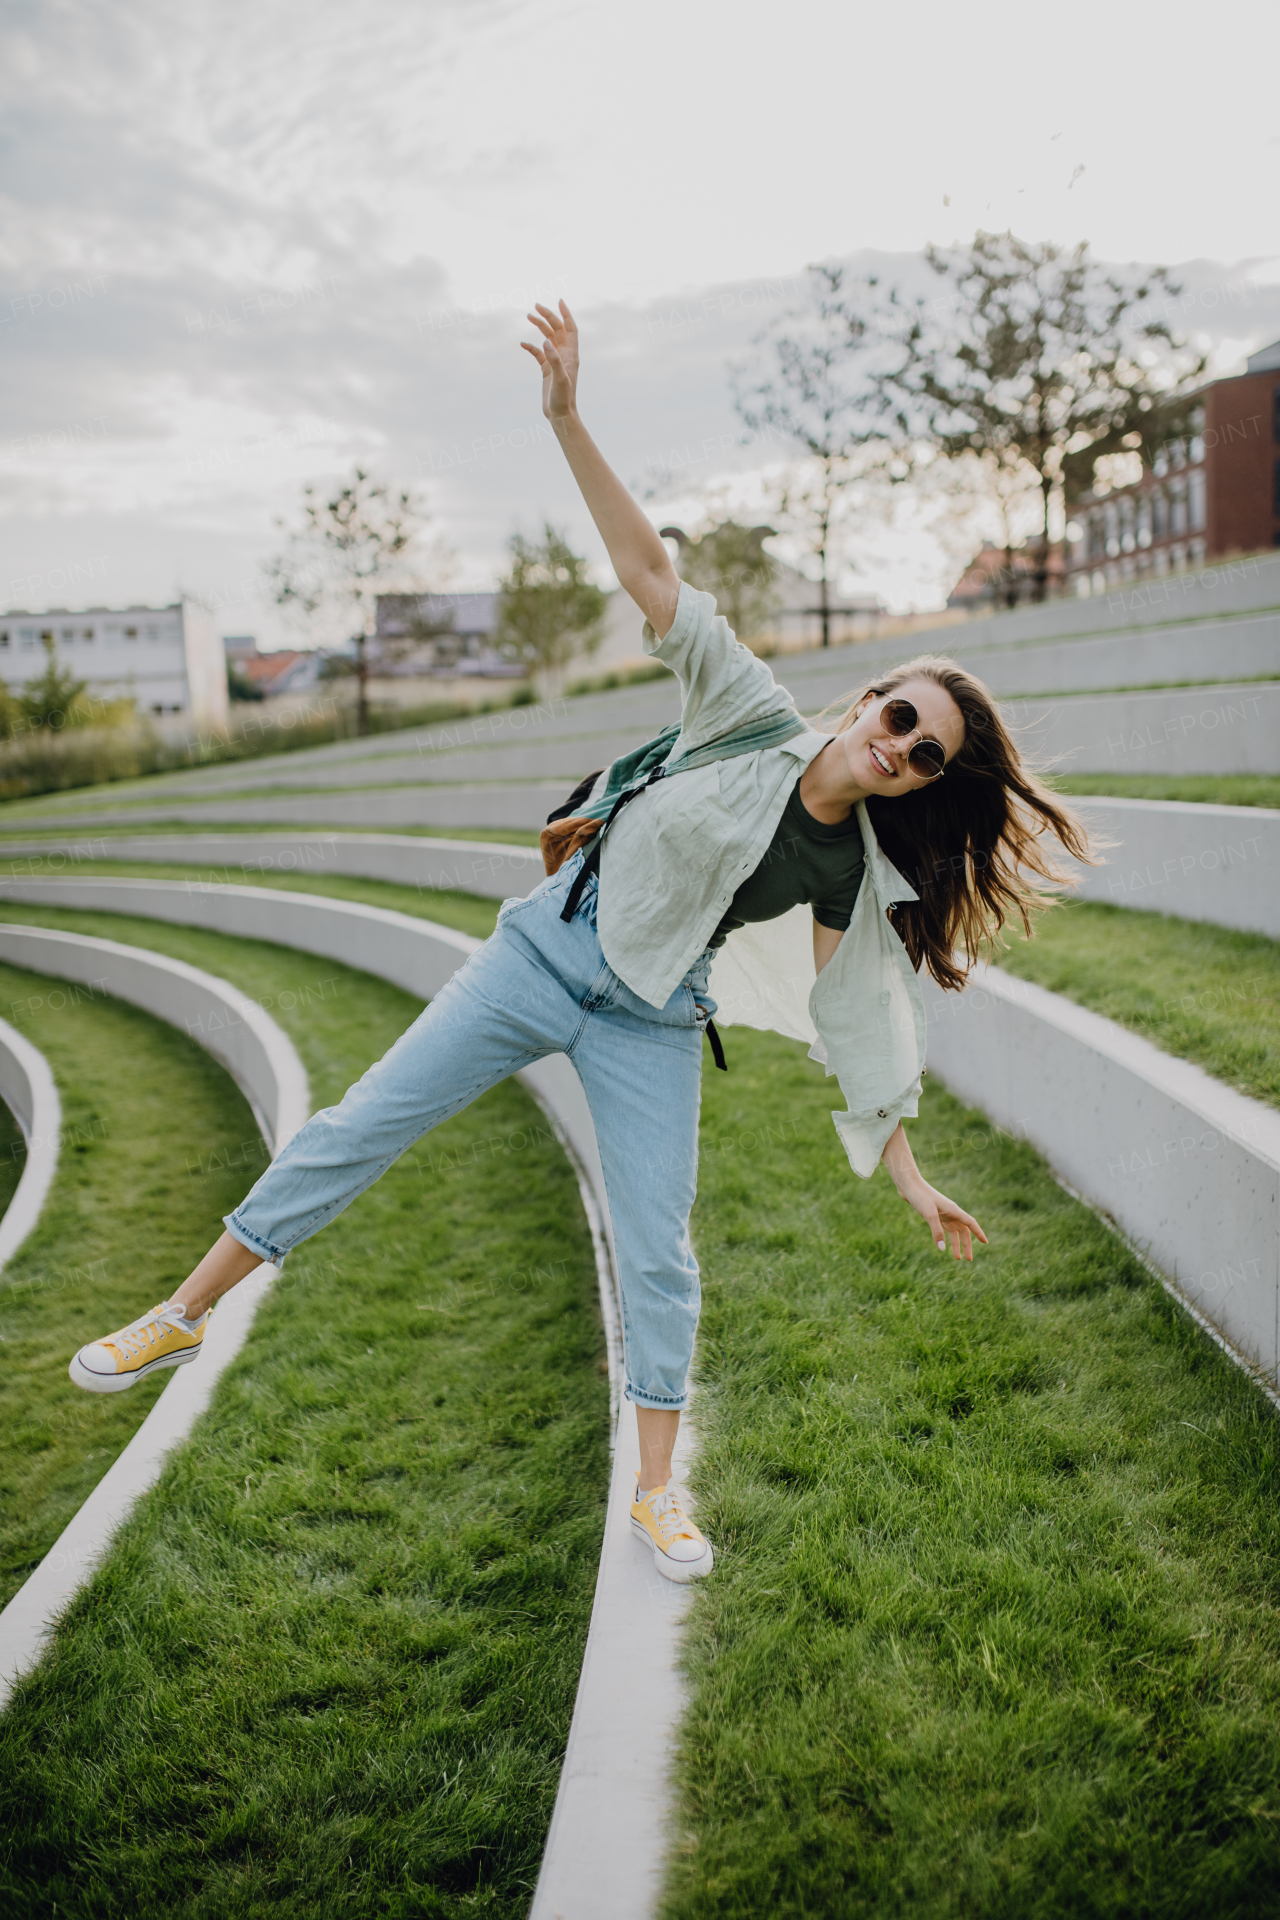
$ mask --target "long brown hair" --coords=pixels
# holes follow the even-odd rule
[[[866,698],[888,694],[911,679],[928,678],[951,695],[964,720],[964,744],[947,764],[944,776],[899,797],[870,796],[866,804],[878,840],[886,854],[919,895],[919,902],[897,905],[889,916],[917,970],[924,965],[942,988],[960,989],[975,958],[999,945],[1000,929],[1014,917],[1029,937],[1034,914],[1054,903],[1050,889],[1073,884],[1073,874],[1055,859],[1046,839],[1080,860],[1093,863],[1085,828],[1024,761],[986,686],[949,658],[925,655],[899,666],[854,697],[840,719],[837,734],[852,724]]]

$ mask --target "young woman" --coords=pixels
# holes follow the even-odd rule
[[[951,662],[922,660],[887,676],[852,702],[833,735],[806,725],[767,667],[736,641],[710,598],[682,584],[656,531],[597,451],[577,412],[578,338],[568,307],[535,313],[544,405],[622,584],[646,616],[645,646],[680,678],[682,729],[660,777],[622,793],[612,787],[543,837],[549,876],[527,899],[505,902],[495,930],[392,1049],[334,1107],[314,1115],[225,1222],[227,1231],[166,1303],[76,1355],[70,1375],[88,1391],[119,1391],[151,1371],[196,1360],[212,1303],[265,1260],[279,1263],[379,1177],[408,1146],[502,1079],[552,1051],[572,1057],[590,1101],[605,1174],[619,1265],[627,1397],[636,1403],[641,1457],[631,1519],[665,1577],[684,1582],[710,1570],[713,1554],[669,1480],[699,1310],[698,1269],[687,1230],[695,1189],[702,1040],[715,1006],[708,981],[719,952],[738,1018],[805,1034],[840,1083],[850,1110],[833,1116],[855,1172],[868,1177],[880,1160],[939,1248],[970,1261],[980,1225],[917,1170],[901,1122],[917,1112],[925,1022],[916,971],[924,964],[945,987],[962,985],[966,962],[1011,912],[1024,920],[1038,900],[1033,877],[1058,878],[1040,845],[1047,834],[1082,855],[1082,831],[1023,767],[984,688]],[[812,959],[797,967],[794,946],[769,949],[768,938],[799,910],[812,935]]]

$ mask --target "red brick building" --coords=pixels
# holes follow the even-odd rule
[[[1193,438],[1170,445],[1136,483],[1085,496],[1076,506],[1067,557],[1067,592],[1096,593],[1125,580],[1192,569],[1226,556],[1280,546],[1280,346],[1280,341],[1248,358],[1244,375],[1210,382],[1205,388]]]

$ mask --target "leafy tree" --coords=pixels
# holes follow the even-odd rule
[[[357,731],[369,732],[368,681],[377,664],[413,646],[422,635],[416,631],[400,642],[384,645],[374,660],[371,647],[377,594],[392,591],[425,591],[417,576],[424,563],[423,539],[429,519],[425,509],[407,488],[396,492],[357,466],[348,481],[327,499],[309,485],[304,488],[301,522],[288,532],[285,549],[265,569],[277,603],[303,616],[321,616],[330,627],[354,633],[354,658],[345,670],[357,679]],[[445,561],[444,550],[437,544],[432,559],[438,571]]]
[[[878,472],[894,471],[885,456],[892,452],[891,400],[884,383],[898,344],[880,321],[881,302],[875,278],[848,283],[842,266],[810,266],[806,301],[755,338],[755,362],[732,370],[735,408],[751,430],[778,437],[799,459],[776,487],[773,504],[780,519],[794,527],[816,563],[823,647],[831,644],[830,576],[841,546],[846,512],[859,482]]]
[[[540,540],[528,540],[518,532],[509,542],[510,566],[499,584],[497,644],[505,656],[532,671],[539,670],[553,682],[558,680],[572,658],[581,653],[592,654],[601,643],[607,596],[586,578],[586,560],[573,552],[564,536],[547,521]]]
[[[920,303],[903,317],[904,364],[887,385],[899,395],[897,422],[905,433],[925,436],[944,457],[983,463],[997,497],[1016,495],[1025,483],[1039,490],[1039,533],[1032,594],[1042,600],[1047,589],[1052,526],[1093,483],[1098,460],[1118,452],[1137,452],[1148,463],[1163,444],[1190,431],[1192,385],[1204,368],[1205,356],[1186,355],[1154,303],[1179,291],[1162,267],[1129,284],[1101,271],[1083,241],[1072,250],[979,231],[968,248],[956,254],[928,248],[928,262],[952,289],[951,301]]]
[[[746,527],[730,519],[712,526],[694,541],[678,535],[681,541],[679,572],[691,586],[715,595],[718,605],[737,637],[746,640],[764,630],[777,604],[776,569],[762,542],[776,531],[768,526]]]
[[[234,702],[246,703],[263,701],[265,696],[262,690],[253,683],[251,679],[229,660],[227,664],[227,682],[229,699]]]
[[[74,675],[60,665],[52,635],[41,640],[47,657],[44,671],[38,679],[30,681],[17,696],[17,706],[25,728],[56,731],[88,725],[94,718],[92,707],[86,699],[87,683],[76,679]]]

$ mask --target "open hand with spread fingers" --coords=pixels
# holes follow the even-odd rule
[[[564,419],[576,411],[576,392],[579,363],[579,344],[577,327],[565,302],[560,300],[558,314],[540,303],[526,317],[542,336],[542,346],[521,342],[522,347],[538,361],[543,376],[542,401],[544,415],[551,420]]]

